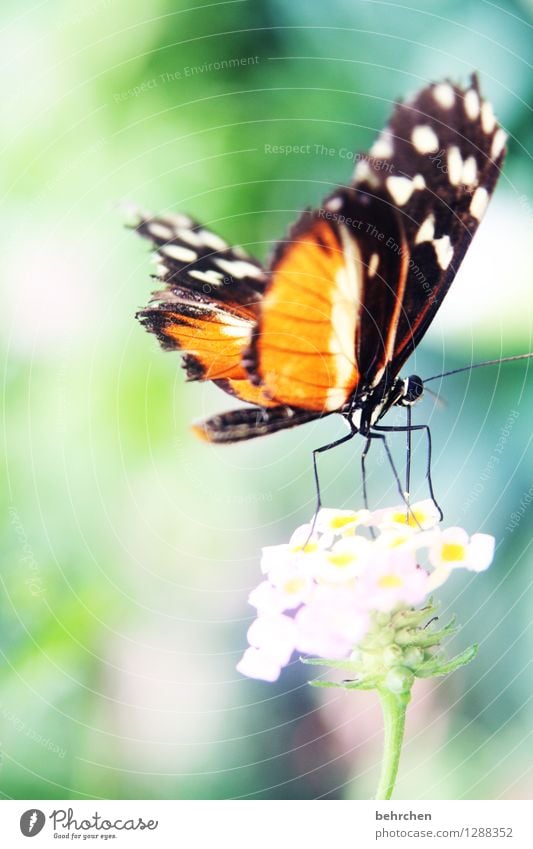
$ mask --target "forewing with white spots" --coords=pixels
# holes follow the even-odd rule
[[[228,392],[253,403],[269,406],[270,402],[257,388],[251,385],[241,363],[242,354],[250,340],[266,278],[262,266],[239,247],[231,247],[220,237],[187,216],[180,214],[155,217],[138,213],[134,229],[154,244],[155,276],[165,287],[153,293],[150,303],[136,315],[146,328],[157,336],[163,348],[182,350],[183,364],[189,380],[212,380]]]
[[[263,292],[266,280],[262,265],[238,246],[231,246],[219,236],[185,214],[170,214],[154,217],[138,213],[135,230],[142,236],[154,243],[155,249],[154,257],[156,276],[171,291],[175,284],[223,301],[237,301],[241,303],[250,304],[257,301]]]
[[[452,282],[474,234],[484,214],[499,175],[505,151],[506,134],[496,121],[491,104],[481,98],[475,74],[469,86],[463,89],[447,81],[427,86],[406,102],[397,105],[387,126],[373,145],[368,155],[359,162],[354,175],[355,186],[379,196],[384,192],[400,217],[409,253],[409,265],[402,306],[397,325],[395,346],[390,368],[396,374],[424,335]]]

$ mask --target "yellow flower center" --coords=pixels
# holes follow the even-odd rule
[[[410,510],[409,513],[405,512],[398,512],[393,515],[393,519],[394,523],[406,525],[410,527],[417,527],[422,526],[427,517],[419,511],[414,511]]]
[[[441,550],[441,556],[443,561],[447,562],[460,561],[465,558],[465,549],[464,545],[453,543],[443,543]]]
[[[345,527],[347,525],[352,524],[355,520],[355,516],[337,516],[332,518],[330,522],[330,526],[333,530],[338,529]]]
[[[283,586],[285,593],[289,594],[293,594],[297,593],[303,589],[304,585],[304,580],[300,577],[295,577],[285,582]]]
[[[315,552],[318,548],[318,544],[315,542],[310,542],[303,545],[295,545],[291,547],[291,553],[310,553]]]
[[[348,552],[340,553],[330,553],[328,556],[328,561],[334,566],[342,568],[347,566],[351,564],[355,559],[353,554]]]
[[[409,538],[406,536],[398,536],[394,538],[393,538],[390,543],[390,547],[393,548],[402,546],[407,540]]]
[[[391,589],[396,588],[402,586],[402,581],[400,577],[393,574],[388,574],[390,575],[385,575],[378,579],[378,587],[385,589]]]

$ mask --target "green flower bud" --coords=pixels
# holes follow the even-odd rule
[[[412,641],[416,633],[413,629],[408,628],[404,628],[396,632],[396,642],[401,646],[405,646],[409,645]]]
[[[403,661],[403,654],[402,650],[398,645],[393,644],[386,647],[383,652],[383,664],[388,668],[400,665]]]
[[[413,646],[409,646],[405,651],[403,655],[403,661],[406,667],[411,669],[415,669],[424,661],[425,655],[423,649]]]
[[[409,693],[411,689],[414,679],[414,673],[410,669],[400,666],[394,668],[389,671],[385,679],[385,687],[391,692],[398,695]]]

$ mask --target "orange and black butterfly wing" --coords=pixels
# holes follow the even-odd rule
[[[162,216],[151,216],[138,212],[135,228],[137,233],[152,242],[156,246],[155,260],[157,277],[171,290],[176,283],[194,291],[213,296],[216,300],[244,303],[255,303],[264,291],[266,276],[262,265],[238,246],[231,246],[219,236],[185,214],[169,214]]]
[[[195,428],[197,434],[210,441],[233,442],[292,427],[341,409],[348,403],[355,392],[362,392],[378,380],[391,353],[394,336],[390,329],[399,315],[405,283],[407,258],[401,224],[395,210],[386,199],[373,196],[349,186],[326,200],[319,210],[305,212],[275,250],[266,287],[259,303],[251,343],[243,353],[242,363],[257,394],[257,402],[247,390],[246,398],[266,409],[235,411],[216,416]],[[385,246],[386,236],[394,239],[398,249],[394,251]],[[230,381],[216,381],[231,393]],[[239,398],[245,393],[234,392]]]
[[[505,153],[506,135],[496,121],[491,104],[481,98],[477,79],[474,75],[466,90],[445,81],[427,86],[407,102],[397,105],[387,126],[356,170],[355,179],[360,188],[381,197],[383,193],[396,208],[401,221],[409,256],[407,275],[401,311],[397,323],[395,344],[389,368],[395,375],[423,337],[441,304],[455,276],[486,209],[498,178]]]
[[[265,395],[263,388],[252,383],[242,363],[243,354],[249,345],[258,314],[258,308],[267,278],[262,266],[238,247],[230,247],[218,236],[185,215],[170,215],[159,217],[139,215],[136,225],[137,233],[155,243],[156,276],[164,287],[154,293],[148,306],[138,312],[137,316],[146,329],[156,335],[164,350],[179,350],[188,379],[213,382],[230,395],[257,406],[218,415],[194,426],[197,436],[214,442],[234,442],[292,427],[316,417],[305,412],[292,410]]]
[[[304,214],[275,252],[250,350],[243,360],[253,379],[270,396],[289,404],[319,411],[334,411],[374,389],[383,379],[383,392],[425,334],[453,280],[490,199],[503,161],[506,136],[495,120],[491,105],[481,98],[475,76],[466,90],[447,82],[426,86],[410,102],[398,104],[388,125],[367,154],[360,157],[350,189],[342,187],[325,200],[320,210]]]
[[[181,350],[188,380],[210,380],[243,400],[270,405],[269,399],[263,398],[260,390],[251,384],[241,362],[242,354],[249,342],[256,319],[258,304],[267,278],[260,264],[237,247],[230,247],[224,240],[185,215],[154,217],[140,215],[136,228],[137,232],[155,244],[156,277],[165,287],[154,293],[148,306],[137,313],[137,317],[148,330],[156,335],[165,350]]]
[[[209,442],[229,444],[247,440],[292,428],[319,418],[319,413],[289,407],[284,405],[266,408],[254,407],[247,407],[219,414],[194,424],[193,431],[200,438]]]
[[[355,394],[362,393],[378,381],[392,353],[395,329],[402,306],[408,258],[401,222],[394,207],[386,198],[352,187],[342,188],[326,199],[319,210],[305,212],[277,248],[271,263],[271,274],[260,305],[259,319],[250,348],[244,359],[253,381],[263,387],[265,393],[289,405],[323,413],[341,410]],[[391,250],[388,241],[393,241],[397,249]]]

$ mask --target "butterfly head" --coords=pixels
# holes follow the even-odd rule
[[[403,385],[402,390],[402,394],[396,403],[402,406],[411,406],[418,402],[422,398],[424,390],[424,385],[422,379],[416,375],[410,375],[407,379],[400,381]]]

